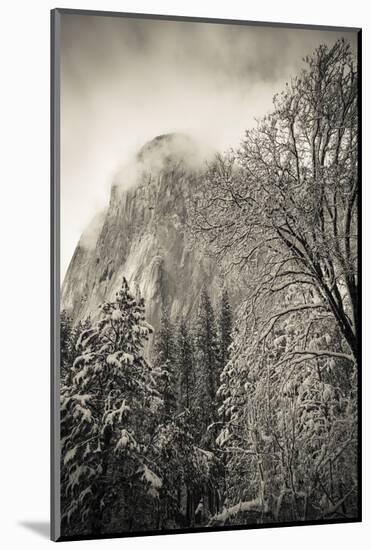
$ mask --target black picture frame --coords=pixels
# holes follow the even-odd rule
[[[51,419],[50,431],[51,451],[51,540],[56,541],[83,540],[145,536],[259,529],[293,526],[318,525],[361,522],[362,517],[362,338],[359,330],[358,364],[360,365],[358,383],[358,482],[359,486],[358,497],[358,517],[354,519],[337,519],[258,524],[250,525],[238,525],[218,527],[205,527],[126,532],[100,535],[62,536],[60,529],[61,512],[60,507],[60,413],[59,409],[60,357],[60,187],[60,87],[60,56],[61,16],[66,15],[95,16],[134,19],[193,22],[247,26],[315,30],[353,31],[357,33],[358,89],[358,175],[359,185],[358,208],[358,260],[359,294],[358,298],[359,318],[362,319],[362,141],[362,28],[343,27],[308,24],[277,23],[242,20],[207,18],[152,14],[55,8],[51,12],[51,111],[50,120],[51,142],[50,154],[51,162],[51,233],[50,237],[51,279],[51,405],[50,413]]]

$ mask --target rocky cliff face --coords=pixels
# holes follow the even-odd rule
[[[145,300],[147,318],[154,327],[158,327],[162,302],[167,301],[173,320],[179,314],[189,315],[197,306],[197,299],[203,285],[207,286],[214,301],[219,295],[221,283],[217,268],[201,249],[191,243],[187,230],[188,211],[187,202],[195,187],[204,159],[198,147],[187,136],[173,135],[159,136],[145,145],[131,162],[121,170],[113,184],[108,208],[94,219],[81,238],[70,264],[63,283],[61,300],[63,308],[70,312],[74,320],[82,319],[89,313],[94,314],[100,303],[113,298],[125,275],[133,291],[137,285]]]

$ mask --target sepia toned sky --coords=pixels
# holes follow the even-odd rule
[[[356,34],[352,32],[320,31],[237,25],[160,21],[62,14],[61,25],[61,280],[64,275],[81,234],[95,214],[106,205],[112,180],[117,171],[145,142],[160,134],[171,132],[188,133],[207,145],[221,150],[238,145],[245,129],[253,126],[255,118],[263,115],[272,108],[272,95],[282,90],[286,82],[301,69],[303,56],[309,54],[321,43],[333,44],[338,37],[345,36],[356,49]]]

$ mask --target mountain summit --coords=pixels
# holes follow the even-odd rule
[[[95,217],[79,241],[63,282],[61,299],[62,307],[67,310],[75,321],[82,319],[90,312],[96,311],[100,303],[114,298],[124,275],[131,287],[139,289],[146,302],[146,316],[156,330],[159,324],[161,305],[165,300],[173,320],[180,314],[188,315],[194,310],[202,286],[206,285],[213,296],[219,294],[218,271],[210,258],[206,257],[204,252],[192,245],[187,232],[188,200],[195,189],[206,155],[190,137],[180,134],[168,134],[155,137],[141,148],[132,161],[122,168],[112,184],[109,205],[103,213]]]

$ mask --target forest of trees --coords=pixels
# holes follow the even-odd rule
[[[215,313],[205,288],[202,293],[197,314],[191,323],[182,317],[172,324],[167,308],[163,308],[160,328],[154,340],[151,365],[145,358],[147,342],[153,330],[145,320],[143,299],[132,295],[125,279],[115,301],[102,305],[100,318],[95,323],[89,319],[74,326],[65,311],[61,317],[62,371],[61,410],[63,517],[65,532],[71,534],[84,532],[93,533],[148,529],[162,529],[203,525],[220,510],[224,488],[224,460],[216,445],[219,400],[217,393],[223,357],[227,363],[232,330],[231,309],[227,290],[222,291],[219,312]]]
[[[238,149],[214,158],[192,199],[191,232],[219,261],[224,270],[244,282],[244,298],[236,304],[224,287],[216,305],[204,286],[191,318],[171,319],[169,303],[162,306],[160,329],[155,334],[145,318],[145,301],[130,290],[125,278],[115,300],[101,305],[100,315],[75,324],[64,310],[61,316],[61,344],[62,532],[68,535],[259,523],[354,518],[358,515],[357,375],[359,351],[358,262],[357,69],[350,47],[343,39],[332,47],[320,46],[306,61],[305,68],[274,99],[274,110],[247,133]]]

